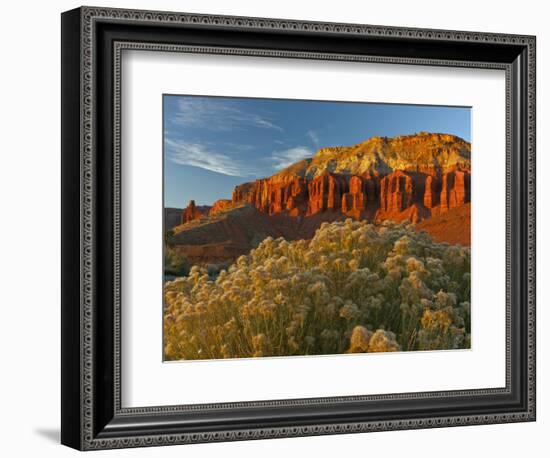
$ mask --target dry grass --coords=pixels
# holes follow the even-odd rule
[[[283,239],[267,238],[247,256],[241,256],[227,271],[223,269],[214,282],[205,269],[194,266],[188,277],[179,278],[165,284],[164,347],[167,360],[327,354],[470,348],[470,248],[435,243],[426,232],[418,232],[406,224],[385,223],[379,226],[348,220],[321,226],[313,239],[290,242]]]

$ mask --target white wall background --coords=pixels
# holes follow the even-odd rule
[[[0,90],[0,279],[0,356],[0,454],[10,457],[39,455],[45,457],[75,456],[76,452],[59,445],[60,293],[60,12],[81,5],[75,1],[42,2],[31,0],[2,6]],[[510,33],[533,34],[538,38],[538,229],[538,421],[534,423],[272,440],[102,452],[109,456],[185,456],[196,457],[309,456],[367,455],[444,457],[484,456],[512,457],[530,453],[535,456],[544,456],[550,424],[550,398],[546,389],[550,378],[550,334],[543,331],[549,326],[550,274],[548,234],[550,223],[545,199],[550,193],[550,180],[545,180],[546,171],[550,168],[550,143],[544,129],[549,123],[550,40],[545,3],[537,0],[462,1],[447,3],[439,1],[413,0],[374,2],[307,0],[281,0],[265,2],[241,0],[130,0],[98,1],[93,4],[104,6],[257,16]]]

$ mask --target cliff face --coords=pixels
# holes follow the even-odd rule
[[[373,137],[363,142],[350,146],[342,146],[322,148],[311,158],[303,160],[293,164],[277,174],[281,176],[288,175],[301,177],[310,180],[321,175],[326,172],[347,176],[354,175],[376,174],[385,175],[397,170],[416,172],[423,172],[428,174],[445,172],[444,170],[470,168],[470,144],[462,139],[453,135],[436,133],[420,133],[415,135],[397,136],[392,138],[384,137]]]
[[[271,215],[281,213],[293,216],[308,216],[327,211],[337,211],[347,216],[377,220],[392,219],[400,221],[406,219],[417,222],[428,217],[433,213],[438,214],[470,202],[470,172],[466,170],[452,170],[440,173],[434,170],[430,174],[426,172],[411,172],[396,170],[384,176],[342,175],[326,172],[308,182],[298,178],[285,183],[270,179],[263,179],[256,182],[237,187],[233,195],[233,204],[248,203],[260,211]]]
[[[308,192],[307,181],[301,178],[292,176],[280,176],[276,175],[272,177],[258,180],[252,183],[247,183],[237,186],[234,191],[232,200],[234,204],[243,203],[248,203],[264,213],[273,214],[286,212],[292,216],[297,216],[303,213],[307,202]]]
[[[238,255],[247,253],[268,235],[288,239],[311,238],[322,223],[348,218],[363,219],[377,223],[387,220],[401,221],[408,220],[431,233],[436,240],[470,245],[470,144],[459,138],[445,134],[422,134],[391,138],[376,137],[349,147],[323,148],[312,158],[299,161],[273,176],[235,186],[231,199],[220,199],[211,206],[196,206],[193,200],[181,213],[181,224],[174,228],[173,242],[194,262],[216,262],[235,259]]]
[[[227,199],[220,199],[215,202],[211,208],[208,213],[210,215],[214,215],[232,208],[233,205],[231,200]]]
[[[385,219],[419,221],[460,206],[470,201],[470,145],[457,137],[445,134],[420,134],[388,139],[377,137],[355,146],[320,149],[314,158],[299,162],[271,177],[240,185],[235,188],[232,199],[233,204],[248,203],[260,211],[269,214],[284,214],[292,216],[308,216],[323,212],[337,212],[356,218],[366,218],[377,222]]]

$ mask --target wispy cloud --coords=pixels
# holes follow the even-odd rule
[[[240,161],[225,154],[214,151],[207,145],[199,143],[188,142],[179,140],[165,139],[165,145],[168,159],[177,164],[197,167],[222,174],[232,176],[249,176],[255,174],[251,170]]]
[[[276,130],[283,133],[283,128],[278,125],[265,113],[260,113],[244,110],[235,103],[230,100],[211,98],[187,97],[178,100],[178,110],[174,113],[173,122],[180,125],[190,127],[198,127],[216,131],[223,131],[240,130],[248,128],[259,128]]]
[[[317,148],[319,148],[320,142],[319,136],[317,132],[313,130],[308,130],[306,133],[306,134],[315,146]]]
[[[296,162],[311,156],[313,155],[313,151],[306,146],[297,146],[285,150],[272,152],[270,159],[275,169],[281,169],[286,167]]]

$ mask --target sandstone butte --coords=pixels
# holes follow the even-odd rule
[[[459,137],[448,134],[422,132],[414,135],[388,137],[373,137],[357,145],[321,148],[313,157],[295,163],[272,176],[236,186],[230,199],[217,200],[212,207],[197,207],[193,200],[183,211],[178,233],[185,229],[185,223],[229,212],[233,208],[250,207],[270,218],[274,225],[280,224],[291,225],[293,220],[299,225],[309,228],[305,231],[289,234],[292,238],[312,236],[311,228],[323,222],[346,218],[365,219],[377,223],[386,220],[401,221],[408,220],[431,232],[437,240],[469,245],[471,150],[470,144]],[[446,227],[454,227],[446,238]],[[310,224],[303,223],[310,218]],[[430,225],[432,217],[435,224]]]
[[[180,224],[184,224],[191,221],[199,219],[210,214],[213,208],[209,206],[196,206],[196,205],[194,200],[190,200],[187,207],[182,211]]]
[[[320,212],[335,211],[354,218],[365,218],[377,222],[387,219],[416,222],[470,202],[470,144],[453,135],[420,133],[420,134],[390,138],[374,137],[362,143],[348,147],[321,148],[314,157],[294,164],[273,176],[240,185],[235,188],[231,200],[223,199],[216,201],[208,212],[198,209],[193,201],[182,211],[182,223],[230,209],[232,205],[246,203],[266,214],[286,214],[290,216],[309,216]]]

